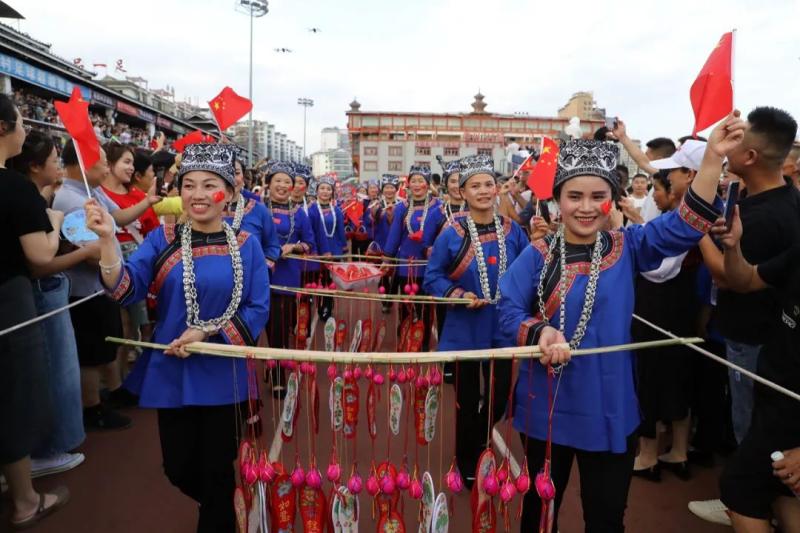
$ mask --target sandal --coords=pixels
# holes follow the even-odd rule
[[[33,515],[23,520],[17,522],[13,521],[10,522],[12,529],[17,530],[22,530],[30,528],[38,524],[44,518],[53,513],[68,503],[70,496],[69,490],[65,486],[56,487],[53,491],[46,493],[43,492],[39,494],[40,498],[38,507]],[[48,494],[52,494],[56,497],[56,501],[48,507],[45,507],[45,499]]]

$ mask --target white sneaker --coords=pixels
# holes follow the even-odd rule
[[[697,501],[689,502],[688,507],[691,512],[700,518],[709,522],[730,526],[732,525],[728,512],[728,508],[718,499],[713,500]]]
[[[83,453],[61,453],[45,459],[31,459],[31,477],[34,478],[60,473],[70,470],[80,465],[86,459]]]

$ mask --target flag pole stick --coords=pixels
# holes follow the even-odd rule
[[[73,145],[75,149],[78,161],[79,166],[83,180],[86,190],[88,198],[92,198],[91,189],[88,183],[86,175],[86,171],[81,154],[77,140],[73,138]]]
[[[731,81],[732,99],[733,109],[736,109],[735,100],[735,60],[736,40],[737,30],[738,29],[734,28],[731,33],[732,34],[731,41]]]

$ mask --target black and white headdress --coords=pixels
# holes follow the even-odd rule
[[[436,156],[437,160],[442,168],[443,171],[442,176],[445,182],[452,174],[459,173],[461,168],[461,160],[459,159],[453,160],[448,162],[443,160],[442,156]]]
[[[233,145],[227,144],[209,144],[204,143],[187,145],[184,150],[178,176],[179,184],[185,174],[194,171],[207,171],[218,175],[230,186],[235,187],[235,175],[234,162],[236,157]]]
[[[484,155],[473,155],[464,157],[460,161],[460,167],[459,186],[462,188],[470,177],[480,174],[487,174],[495,178],[494,161],[490,156]]]
[[[423,177],[426,182],[430,183],[431,175],[431,170],[429,166],[422,166],[412,165],[409,170],[408,175],[409,180],[413,175],[419,175]]]
[[[602,178],[610,184],[612,191],[616,191],[619,185],[616,173],[616,168],[619,157],[619,148],[616,144],[602,141],[578,139],[574,140],[562,141],[559,152],[558,163],[554,185],[554,190],[558,190],[569,179],[579,176],[596,176]]]
[[[383,188],[388,185],[394,186],[395,188],[399,187],[400,180],[399,176],[391,174],[383,174],[380,181],[380,190],[383,191]]]
[[[295,177],[295,165],[291,162],[287,161],[273,160],[267,164],[266,177],[267,183],[269,183],[272,177],[277,174],[282,173],[288,175],[294,183]]]

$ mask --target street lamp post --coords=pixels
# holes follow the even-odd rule
[[[303,157],[304,163],[306,158],[306,125],[307,111],[308,107],[313,107],[314,103],[313,99],[305,98],[298,98],[297,103],[304,107],[303,118]]]
[[[239,0],[239,6],[247,10],[250,18],[249,64],[249,98],[252,103],[253,100],[253,19],[265,16],[268,12],[268,0]],[[253,140],[254,136],[253,127],[253,116],[251,107],[248,120],[248,155],[252,163],[254,158],[253,149]]]

